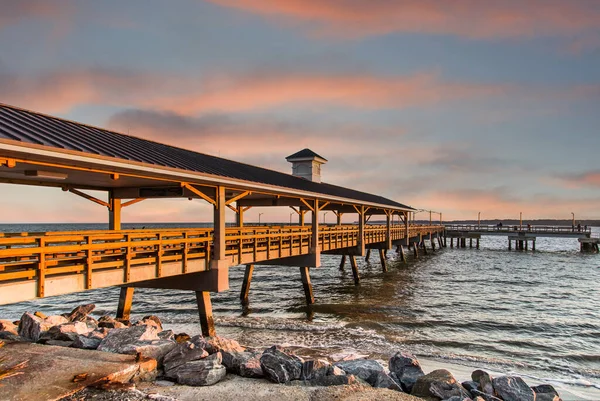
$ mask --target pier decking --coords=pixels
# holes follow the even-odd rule
[[[476,240],[476,247],[479,248],[479,241],[482,236],[505,236],[508,240],[508,250],[512,249],[514,240],[515,249],[528,250],[531,242],[531,249],[535,250],[536,239],[540,237],[553,238],[569,238],[579,240],[581,251],[594,251],[598,252],[598,245],[600,242],[600,238],[597,233],[592,233],[591,228],[578,226],[550,226],[520,225],[505,225],[501,226],[495,225],[461,224],[445,225],[445,237],[450,238],[450,246],[453,247],[455,238],[457,247],[466,247],[466,242],[468,238],[471,247],[473,247],[473,240]]]
[[[412,226],[408,215],[416,209],[383,197],[321,182],[321,165],[328,161],[307,148],[286,158],[293,164],[293,174],[287,174],[166,145],[6,105],[0,104],[0,183],[42,186],[68,192],[106,208],[109,229],[104,231],[0,234],[0,304],[116,285],[122,286],[117,317],[128,318],[135,287],[195,290],[203,334],[214,335],[210,293],[229,289],[229,266],[246,264],[246,275],[241,293],[242,301],[247,301],[254,263],[299,267],[307,303],[314,303],[309,270],[320,266],[320,253],[341,255],[343,264],[349,257],[356,285],[361,282],[355,258],[373,249],[379,251],[382,267],[386,271],[385,251],[397,247],[405,261],[403,246],[411,244],[416,256],[427,238],[435,248],[435,239],[441,245],[442,225]],[[121,230],[122,211],[140,202],[162,198],[185,198],[209,203],[213,209],[212,229]],[[244,226],[244,213],[254,207],[290,207],[298,217],[297,225],[261,227]],[[320,211],[331,211],[338,219],[334,226],[319,224]],[[226,212],[235,214],[235,227],[226,227]],[[106,201],[91,195],[86,190],[104,191],[107,195]],[[367,224],[372,216],[383,216],[385,224]],[[342,217],[349,214],[357,224],[342,224]],[[310,217],[309,225],[304,223],[307,213]]]

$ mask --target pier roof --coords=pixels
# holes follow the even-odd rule
[[[80,166],[89,163],[90,159],[97,161],[101,159],[102,165],[137,170],[143,166],[151,166],[152,177],[166,175],[172,176],[178,174],[182,177],[198,177],[204,181],[220,183],[225,179],[236,182],[248,189],[254,189],[258,183],[272,189],[286,189],[282,192],[302,196],[315,195],[327,200],[387,207],[398,210],[415,210],[410,207],[384,197],[330,184],[313,182],[284,173],[197,152],[112,131],[0,103],[0,151],[16,152],[20,154],[33,152],[44,159],[59,157],[70,161],[71,165]],[[22,176],[11,180],[3,179],[4,182],[25,183]],[[110,183],[104,182],[98,188],[105,189],[111,187]],[[9,153],[1,152],[0,157],[5,157]],[[85,161],[77,156],[86,156]],[[84,182],[73,182],[73,184],[84,184]]]

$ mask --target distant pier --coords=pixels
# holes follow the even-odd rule
[[[587,227],[574,226],[544,226],[522,225],[481,225],[477,224],[467,225],[461,224],[459,225],[445,225],[445,239],[450,238],[450,247],[454,247],[454,241],[456,238],[456,247],[467,248],[467,239],[471,249],[475,240],[475,246],[478,250],[480,240],[482,236],[506,236],[508,240],[508,249],[512,251],[513,245],[515,250],[529,250],[531,244],[531,250],[536,250],[536,240],[541,237],[550,238],[578,239],[581,252],[599,252],[600,235],[597,233],[592,233],[591,228]]]

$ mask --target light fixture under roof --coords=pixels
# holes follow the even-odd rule
[[[55,172],[51,171],[35,170],[25,170],[25,176],[49,179],[60,180],[64,180],[69,176],[65,173]]]

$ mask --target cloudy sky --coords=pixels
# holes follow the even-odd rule
[[[544,218],[600,218],[600,2],[596,0],[505,0],[492,2],[477,0],[250,0],[24,1],[0,0],[0,102],[14,105],[285,172],[292,170],[283,158],[307,146],[330,161],[323,168],[323,181],[383,195],[414,207],[441,211],[446,219],[509,217]],[[0,222],[106,221],[105,209],[60,190],[1,185]],[[208,221],[211,209],[197,202],[158,201],[141,203],[124,211],[124,221]],[[286,221],[290,210],[268,211],[269,219]],[[247,212],[247,222],[255,219],[260,209]]]

